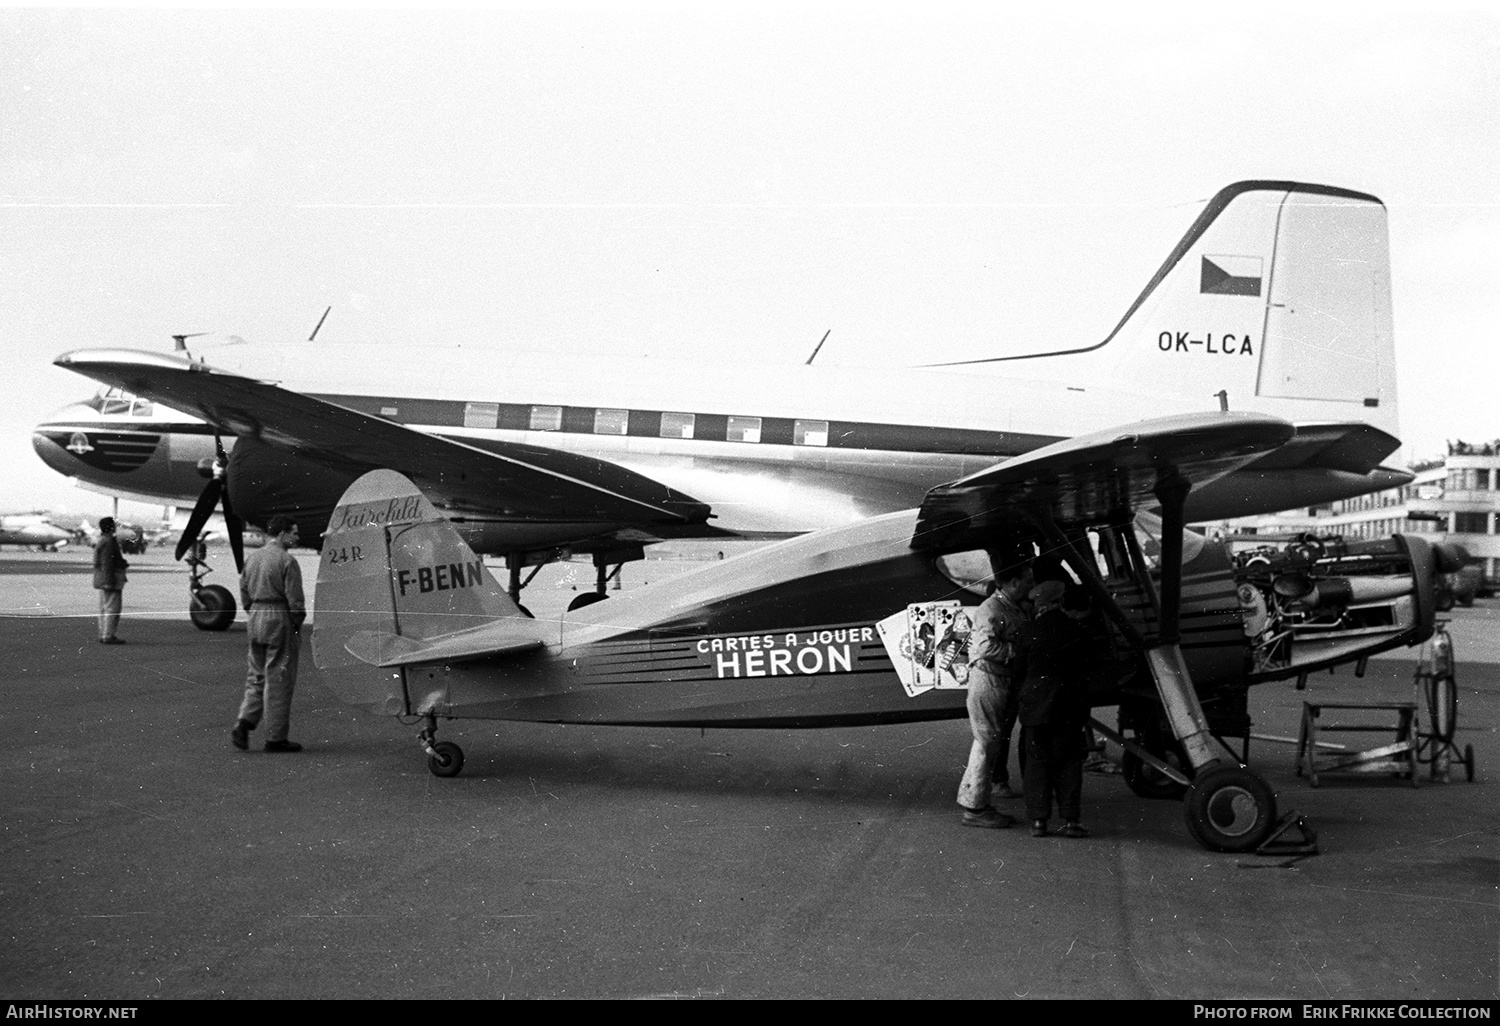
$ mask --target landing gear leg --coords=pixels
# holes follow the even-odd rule
[[[623,567],[624,563],[616,563],[613,571],[608,570],[608,563],[600,561],[596,556],[596,587],[594,591],[578,594],[567,606],[569,612],[590,605],[608,598],[607,589],[610,579],[617,579]]]
[[[418,737],[418,743],[427,755],[429,772],[438,777],[453,777],[461,772],[464,762],[464,752],[458,744],[451,742],[436,742],[436,716],[429,713],[426,718],[424,726]]]
[[[1186,794],[1184,811],[1187,828],[1200,843],[1211,850],[1237,852],[1256,849],[1269,837],[1277,822],[1277,806],[1274,792],[1260,776],[1240,765],[1232,753],[1211,734],[1177,644],[1157,646],[1146,653],[1172,731],[1196,772]]]
[[[1185,801],[1185,818],[1190,832],[1207,848],[1223,851],[1255,850],[1276,828],[1277,812],[1274,792],[1260,776],[1241,766],[1233,754],[1211,734],[1181,652],[1179,640],[1185,502],[1191,485],[1174,472],[1160,477],[1154,490],[1162,508],[1161,587],[1158,595],[1161,629],[1157,644],[1145,653],[1170,726],[1196,772]]]
[[[520,601],[521,590],[540,572],[544,563],[537,563],[523,582],[520,576],[522,567],[525,561],[525,554],[517,551],[507,555],[506,560],[509,573],[509,583],[508,592],[511,599],[516,605],[521,613],[528,617],[534,616]]]

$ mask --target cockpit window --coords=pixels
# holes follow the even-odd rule
[[[130,415],[132,404],[136,401],[134,396],[115,387],[99,391],[88,404],[100,413],[106,415]]]
[[[131,409],[131,415],[137,417],[148,417],[152,416],[153,410],[153,403],[148,400],[137,398],[133,402]]]

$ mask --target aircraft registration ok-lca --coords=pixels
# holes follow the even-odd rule
[[[1293,442],[1295,426],[1264,414],[1208,413],[1141,422],[1127,428],[1056,443],[930,491],[920,507],[786,540],[542,621],[525,616],[449,522],[411,481],[392,471],[372,470],[344,493],[324,535],[312,622],[314,662],[342,699],[423,723],[419,739],[434,775],[455,776],[465,761],[460,746],[434,737],[441,717],[632,725],[807,727],[888,723],[964,716],[971,618],[996,570],[1037,556],[1093,596],[1089,704],[1120,706],[1119,738],[1127,747],[1125,778],[1138,793],[1161,798],[1186,794],[1186,819],[1193,836],[1213,850],[1252,850],[1279,831],[1275,794],[1220,738],[1249,736],[1248,685],[1302,675],[1424,639],[1434,631],[1433,578],[1452,554],[1411,536],[1237,565],[1224,546],[1183,529],[1189,494]]]
[[[921,368],[718,365],[497,354],[490,349],[337,345],[192,344],[195,356],[112,349],[73,351],[55,362],[109,386],[93,402],[65,409],[33,432],[37,452],[58,471],[118,493],[182,501],[203,490],[178,557],[222,496],[232,543],[241,518],[262,527],[277,512],[296,516],[304,540],[316,545],[344,488],[371,468],[395,469],[413,480],[479,553],[506,555],[512,599],[520,598],[523,569],[571,553],[593,554],[599,599],[613,570],[662,538],[782,538],[916,506],[931,487],[1064,439],[1150,416],[1227,408],[1275,415],[1296,424],[1295,437],[1235,472],[1193,490],[1187,513],[1192,521],[1290,508],[1391,487],[1409,478],[1379,463],[1398,447],[1386,210],[1373,196],[1326,186],[1254,180],[1216,194],[1105,340],[1079,348]],[[194,574],[195,623],[225,627],[235,614],[228,590],[202,587]]]

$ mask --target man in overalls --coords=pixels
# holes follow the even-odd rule
[[[961,782],[957,800],[962,809],[961,823],[967,826],[998,828],[1010,827],[1014,818],[995,809],[991,803],[994,769],[1002,755],[1002,731],[1008,733],[1014,722],[1016,693],[1025,634],[1030,620],[1019,605],[1032,586],[1032,573],[1029,561],[1018,555],[1008,566],[1000,567],[1001,559],[991,554],[992,565],[996,566],[996,588],[977,609],[974,627],[969,637],[969,662],[967,705],[973,739],[967,768]]]
[[[300,752],[301,745],[288,739],[290,710],[295,687],[301,627],[306,617],[300,566],[288,550],[298,542],[298,526],[288,517],[276,514],[267,524],[268,543],[248,558],[240,579],[241,600],[247,612],[248,668],[245,692],[231,739],[236,749],[247,750],[249,732],[257,727],[264,715],[268,724],[265,752]]]

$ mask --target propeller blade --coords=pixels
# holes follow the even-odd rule
[[[176,547],[174,559],[181,560],[186,552],[196,543],[204,525],[212,514],[223,490],[223,481],[216,476],[208,482],[197,500],[187,525]]]
[[[244,568],[244,523],[233,510],[227,488],[223,490],[222,501],[222,508],[226,529],[237,572],[243,572]]]

